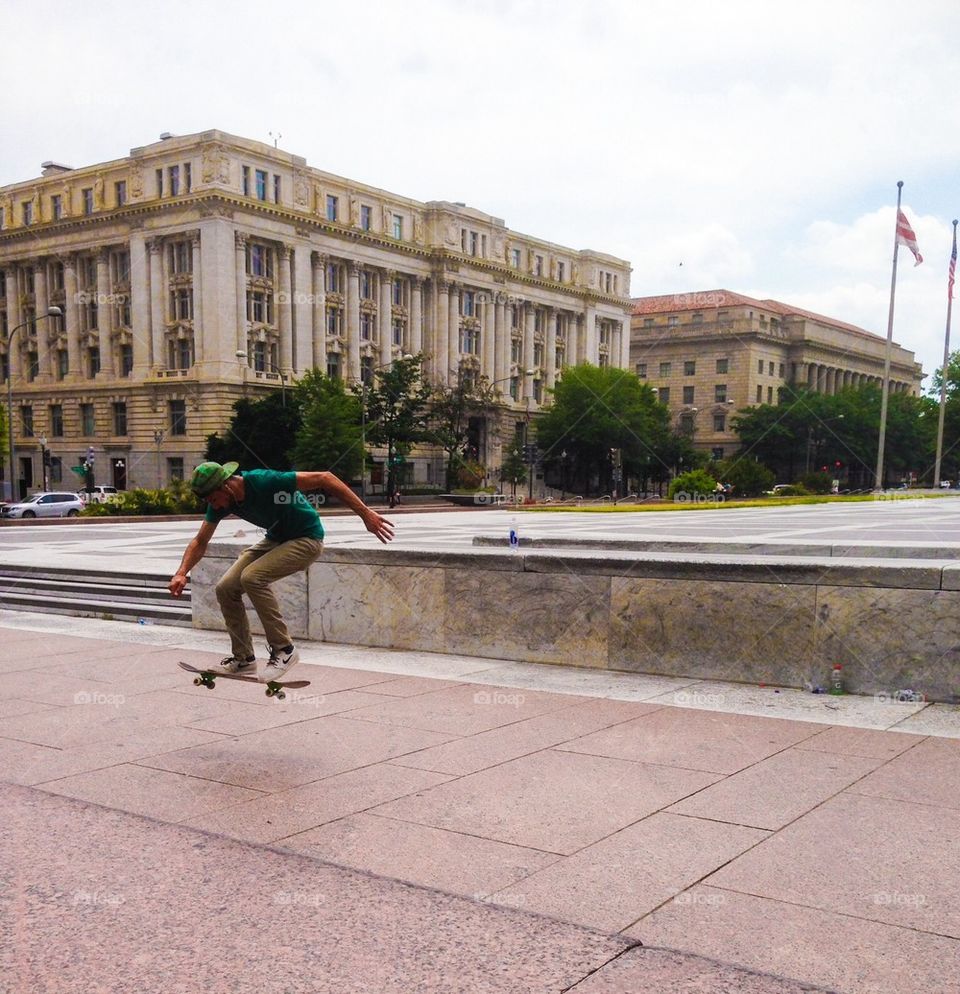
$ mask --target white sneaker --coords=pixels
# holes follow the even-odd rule
[[[291,668],[299,661],[299,652],[294,645],[287,652],[270,646],[270,657],[263,671],[259,676],[261,682],[270,682],[279,680]]]
[[[211,665],[207,670],[212,673],[225,675],[244,674],[248,674],[252,675],[256,673],[256,661],[254,655],[245,660],[232,656],[226,657],[217,664]]]

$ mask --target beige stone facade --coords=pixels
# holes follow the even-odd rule
[[[668,406],[675,426],[690,433],[695,446],[718,457],[732,456],[740,443],[730,428],[730,417],[738,410],[757,404],[777,404],[779,387],[792,384],[805,385],[818,392],[832,394],[843,388],[883,382],[886,340],[863,329],[773,300],[759,300],[722,289],[704,292],[635,298],[631,329],[630,367],[655,389]],[[918,394],[924,373],[911,352],[895,344],[891,352],[890,391]]]
[[[540,407],[563,366],[583,361],[626,368],[629,363],[630,267],[626,261],[592,251],[578,251],[510,230],[502,220],[459,203],[415,201],[311,168],[304,159],[258,142],[213,131],[182,137],[167,137],[117,160],[76,169],[45,162],[41,178],[0,188],[0,337],[3,377],[12,376],[17,477],[35,490],[41,483],[39,438],[44,435],[53,458],[51,486],[75,489],[82,481],[69,470],[92,447],[98,483],[151,487],[186,473],[202,457],[206,436],[225,427],[236,399],[283,387],[314,366],[353,383],[402,354],[424,352],[430,380],[448,382],[461,371],[485,376],[504,393],[501,434],[477,425],[476,453],[491,469],[500,463],[500,437]],[[424,452],[412,461],[412,483],[441,482],[438,455]],[[64,316],[38,320],[53,304]]]

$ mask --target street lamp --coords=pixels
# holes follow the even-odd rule
[[[44,492],[47,490],[47,439],[45,435],[41,435],[38,440],[41,448],[41,464],[42,488]]]
[[[164,429],[158,428],[154,430],[154,441],[157,447],[157,457],[156,461],[157,465],[157,483],[158,489],[161,485],[160,452],[160,448],[165,438],[165,433]]]
[[[14,444],[13,417],[12,364],[12,344],[15,333],[22,328],[50,317],[58,317],[62,315],[62,309],[57,306],[50,306],[45,314],[21,323],[13,328],[8,334],[6,340],[7,364],[7,388],[8,424],[10,499],[14,500],[15,461]]]
[[[282,406],[285,407],[285,377],[283,373],[275,363],[271,360],[264,360],[269,363],[270,369],[267,371],[275,373],[279,376],[281,382]],[[234,353],[237,358],[244,361],[248,359],[248,352],[239,350]]]

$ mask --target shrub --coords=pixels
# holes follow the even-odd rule
[[[819,471],[807,473],[800,478],[800,483],[808,492],[816,494],[831,494],[833,478],[829,473]]]
[[[677,494],[681,493],[706,496],[711,495],[715,492],[717,482],[710,473],[702,469],[698,469],[681,474],[673,479],[669,486],[668,497],[673,500]]]

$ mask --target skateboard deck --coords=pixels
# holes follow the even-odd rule
[[[264,684],[255,676],[251,675],[219,673],[200,669],[182,661],[178,661],[178,665],[185,671],[197,674],[193,681],[195,685],[213,689],[217,679],[232,680],[257,684],[266,687],[266,696],[283,700],[286,695],[283,688],[299,689],[311,685],[309,680],[295,680],[269,681]]]

